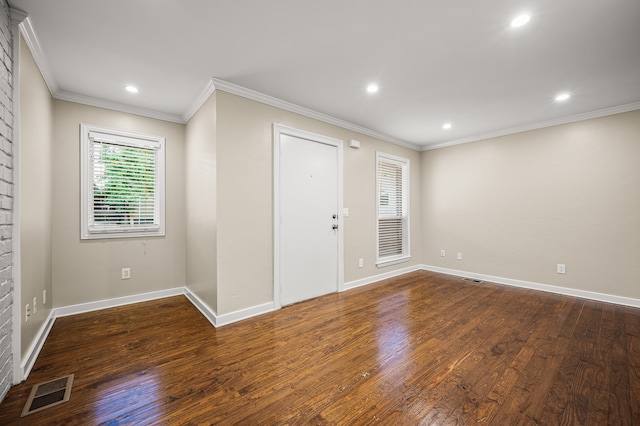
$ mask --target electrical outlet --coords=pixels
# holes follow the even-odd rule
[[[358,262],[359,269],[360,267],[361,269],[364,265],[363,259],[361,257]]]
[[[25,322],[28,322],[31,314],[30,313],[30,305],[28,304],[26,304],[25,309]]]
[[[440,250],[440,255],[441,257],[445,257],[445,253],[446,254],[444,249],[442,250]]]
[[[557,264],[557,273],[560,274],[565,274],[566,272],[566,265],[564,264]]]
[[[130,268],[122,268],[121,273],[121,278],[122,280],[126,280],[131,278],[131,275]]]
[[[463,253],[459,252],[457,254],[457,260],[460,260],[461,262],[462,258],[462,254]]]
[[[33,299],[33,313],[36,314],[37,312],[37,299],[35,296]]]
[[[42,304],[45,305],[46,303],[46,290],[47,289],[43,290],[42,299]]]

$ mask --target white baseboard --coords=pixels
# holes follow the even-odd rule
[[[42,325],[33,341],[22,360],[21,365],[21,377],[17,378],[18,383],[27,378],[44,344],[55,321],[55,315],[54,310],[51,310],[48,317]]]
[[[202,314],[214,327],[217,327],[217,316],[214,310],[199,298],[196,294],[192,292],[187,288],[185,288],[185,295],[187,298]]]
[[[371,284],[387,279],[391,278],[408,273],[424,269],[422,265],[415,265],[372,276],[348,282],[344,284],[344,290],[347,290]]]
[[[274,311],[274,303],[270,302],[243,309],[225,314],[219,315],[186,287],[176,287],[176,288],[79,304],[52,309],[49,316],[40,329],[33,343],[27,351],[22,363],[22,380],[26,379],[34,364],[54,323],[56,318],[152,300],[179,295],[183,294],[209,321],[215,328]],[[418,270],[422,270],[475,279],[501,284],[559,294],[628,306],[635,307],[640,307],[640,300],[631,298],[525,281],[493,276],[452,269],[444,268],[422,264],[408,267],[349,282],[344,284],[344,289],[347,290],[371,284]]]
[[[582,290],[532,282],[469,272],[427,265],[422,265],[422,269],[428,271],[469,278],[517,287],[542,291],[581,298],[622,305],[634,307],[640,307],[640,300],[632,298]]]
[[[61,307],[52,309],[47,319],[43,324],[36,335],[32,343],[22,358],[21,365],[21,377],[14,378],[14,382],[18,379],[18,383],[26,379],[34,365],[37,358],[57,318],[72,315],[104,309],[168,297],[185,294],[185,287],[174,288],[134,295],[115,298]]]
[[[275,310],[273,302],[270,302],[262,304],[221,315],[217,315],[216,326],[223,326],[246,319],[271,312]]]
[[[55,318],[83,313],[120,306],[148,301],[158,299],[185,294],[185,287],[174,288],[121,297],[113,298],[56,308],[54,310]]]
[[[260,315],[271,312],[275,310],[273,301],[221,315],[216,314],[214,310],[204,302],[195,294],[187,288],[186,289],[185,295],[191,302],[209,321],[214,327],[219,327]]]

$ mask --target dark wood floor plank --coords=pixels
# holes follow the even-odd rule
[[[216,329],[182,296],[57,319],[27,382],[12,388],[0,407],[0,424],[71,424],[267,424],[579,424],[640,424],[640,310],[486,283],[467,283],[455,277],[421,271],[358,289],[293,305],[272,313]],[[74,372],[76,376],[70,401],[20,419],[19,414],[33,384]]]
[[[600,353],[606,366],[605,377],[608,382],[608,393],[607,404],[608,408],[607,425],[629,425],[632,418],[628,369],[627,339],[625,327],[624,307],[612,305],[606,307],[603,313],[603,325],[599,343]]]
[[[431,328],[428,321],[417,321],[420,329],[431,329],[428,340],[415,339],[415,346],[412,346],[407,358],[399,367],[385,369],[385,374],[371,377],[372,385],[354,390],[350,396],[351,400],[357,401],[364,411],[376,413],[376,418],[389,421],[389,411],[395,414],[401,412],[401,407],[389,404],[386,408],[377,406],[375,392],[370,391],[381,389],[383,393],[388,389],[397,389],[401,394],[398,398],[401,404],[406,404],[408,400],[405,396],[412,393],[417,384],[421,386],[425,383],[430,383],[430,388],[448,374],[469,355],[470,351],[461,351],[467,346],[472,347],[483,339],[479,335],[478,330],[480,323],[487,321],[486,314],[494,297],[499,298],[497,292],[487,293],[484,298],[464,298],[456,308],[466,313],[466,321],[455,315],[447,315],[447,320],[439,323],[438,328]],[[405,365],[414,366],[417,358],[411,355],[415,353],[424,353],[429,355],[429,359],[419,359],[418,368],[408,369]],[[338,420],[342,423],[348,423],[357,420],[349,417],[349,413],[344,413]],[[336,411],[336,407],[332,407],[324,414],[333,419],[330,409]],[[404,421],[416,421],[413,417]],[[470,286],[466,288],[469,291],[474,287]]]
[[[562,332],[576,322],[583,305],[574,299],[561,296],[547,295],[549,307],[545,309],[546,313],[547,324],[537,329],[526,344],[531,348],[532,355],[528,362],[519,370],[520,374],[510,392],[498,409],[493,419],[496,424],[538,424],[537,416],[542,409],[563,356],[568,350],[568,338],[562,339]]]
[[[629,400],[631,415],[631,424],[635,425],[640,424],[640,318],[635,310],[627,309],[625,316],[625,327],[627,331],[626,340],[627,346],[629,390]]]
[[[598,380],[605,376],[599,372],[606,369],[597,353],[598,349],[597,338],[602,320],[602,303],[591,301],[585,301],[581,312],[570,340],[570,350],[564,357],[540,418],[543,423],[556,424],[586,424],[589,419],[594,417],[598,419],[597,424],[604,424],[607,420],[607,408],[603,408],[608,404],[608,391],[607,386]]]
[[[514,337],[512,352],[516,355],[512,357],[504,357],[502,361],[494,367],[497,379],[479,407],[473,420],[481,422],[493,423],[501,407],[511,407],[509,421],[513,423],[515,410],[512,409],[519,406],[521,401],[514,405],[515,397],[519,392],[516,386],[525,375],[528,367],[536,355],[540,352],[542,345],[541,333],[556,334],[557,318],[564,305],[558,303],[556,299],[548,295],[540,295],[543,299],[544,304],[539,305],[534,314],[530,316],[528,312],[523,310],[520,318],[524,321],[522,329]],[[498,425],[503,420],[498,420]]]
[[[461,361],[445,367],[443,372],[447,374],[439,374],[435,380],[430,382],[432,386],[428,389],[422,387],[419,392],[419,401],[425,400],[427,404],[416,404],[416,408],[423,411],[416,414],[418,418],[425,416],[426,421],[436,423],[453,421],[458,422],[467,417],[470,411],[475,411],[479,402],[479,396],[477,392],[482,392],[483,385],[481,381],[485,379],[491,381],[495,379],[495,373],[489,373],[496,353],[500,358],[504,354],[509,338],[518,319],[511,316],[510,307],[517,293],[512,293],[509,298],[501,299],[505,302],[501,310],[488,310],[486,315],[479,318],[480,324],[474,326],[470,333],[456,337],[460,345],[460,351],[464,357]]]

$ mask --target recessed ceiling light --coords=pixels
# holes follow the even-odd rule
[[[378,85],[374,83],[367,85],[367,92],[370,93],[376,93],[379,89]]]
[[[520,27],[526,24],[530,21],[530,16],[526,14],[523,14],[516,17],[511,21],[510,25],[513,29],[514,28]]]
[[[137,93],[139,92],[138,88],[132,85],[127,85],[126,87],[125,85],[125,90],[126,90],[131,93]]]
[[[556,96],[555,99],[558,102],[560,102],[568,100],[571,96],[570,94],[565,92],[566,93],[561,93]]]
[[[452,124],[448,122],[446,123],[444,123],[442,127],[443,129],[447,130],[452,128]]]

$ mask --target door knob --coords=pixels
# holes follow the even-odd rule
[[[338,229],[338,225],[337,224],[333,224],[335,225],[332,225],[332,229],[334,230]]]

